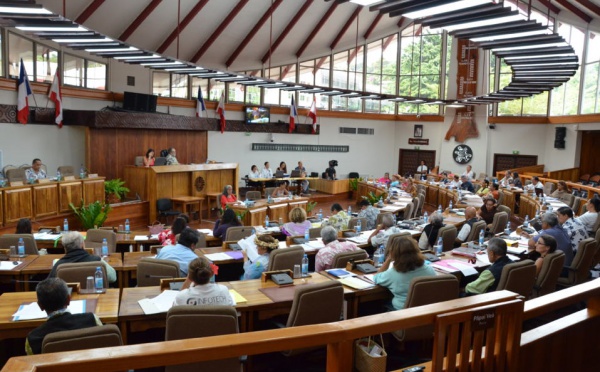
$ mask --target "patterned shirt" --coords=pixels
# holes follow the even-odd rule
[[[46,173],[43,169],[40,169],[37,173],[32,169],[34,168],[30,168],[26,170],[26,179],[28,180],[32,180],[43,179],[47,178]]]
[[[267,253],[257,257],[254,261],[248,260],[243,265],[244,270],[244,274],[242,275],[241,280],[260,279],[263,272],[267,270],[269,262],[269,257],[271,256]]]
[[[580,221],[570,218],[562,224],[563,229],[567,234],[570,240],[573,251],[577,251],[579,243],[583,240],[588,238],[588,234],[584,225]]]
[[[377,217],[380,213],[379,209],[376,208],[372,206],[369,206],[365,209],[360,211],[358,215],[359,218],[366,218],[367,220],[367,225],[366,227],[362,227],[363,230],[371,230],[375,228],[376,227],[376,223]]]
[[[316,256],[315,261],[315,271],[318,272],[325,270],[330,269],[332,264],[333,259],[336,254],[344,252],[354,251],[360,249],[353,243],[348,241],[342,242],[335,240],[319,250]]]
[[[372,246],[376,248],[380,245],[384,244],[384,247],[387,247],[387,243],[391,235],[396,234],[402,232],[400,228],[396,226],[392,226],[385,230],[381,231],[375,236],[371,237],[371,242]]]
[[[176,157],[170,154],[166,157],[166,164],[169,165],[179,165],[179,163]]]
[[[324,221],[322,225],[325,226],[332,226],[338,231],[347,229],[350,218],[345,211],[339,211],[338,213],[329,217],[328,221]]]

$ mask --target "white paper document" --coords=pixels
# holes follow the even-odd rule
[[[54,240],[54,241],[60,238],[61,236],[60,234],[44,233],[36,233],[32,235],[34,235],[34,239],[37,240]]]
[[[212,236],[213,232],[211,229],[197,229],[198,232],[211,236]]]
[[[144,235],[137,235],[134,237],[134,241],[144,241],[148,240],[148,236]]]
[[[159,295],[151,299],[146,298],[138,301],[139,305],[143,310],[145,315],[167,312],[173,305],[175,298],[179,291],[169,290],[165,290]]]
[[[42,319],[47,317],[46,311],[42,311],[36,301],[26,305],[21,305],[16,313],[13,314],[13,321],[29,320],[38,319]],[[81,314],[85,312],[86,304],[86,300],[78,300],[74,301],[71,301],[68,310],[71,314]]]
[[[368,234],[361,233],[360,235],[346,239],[357,244],[365,244],[368,242],[368,238],[370,235],[371,234],[366,235]]]
[[[258,256],[259,256],[257,250],[256,244],[254,242],[256,235],[254,234],[250,236],[240,240],[236,243],[242,248],[242,250],[246,251],[248,257],[251,261],[255,261]]]
[[[464,276],[475,275],[478,273],[476,269],[469,265],[460,263],[455,261],[453,261],[450,265],[461,271]]]
[[[370,283],[365,280],[360,279],[357,277],[346,277],[338,280],[342,283],[342,284],[355,289],[365,289],[375,287],[375,283]]]
[[[204,256],[211,261],[215,262],[222,261],[230,260],[233,258],[225,253],[221,252],[220,253],[216,253],[206,254]]]
[[[21,261],[0,261],[0,270],[12,270],[20,264],[23,262]]]
[[[304,249],[307,252],[311,251],[315,251],[325,247],[324,243],[322,242],[321,238],[316,239],[318,240],[312,240],[308,242],[301,245]]]

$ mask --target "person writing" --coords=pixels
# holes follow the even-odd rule
[[[34,159],[33,159],[31,168],[27,169],[25,173],[26,173],[26,176],[27,180],[32,180],[43,179],[47,178],[46,172],[42,169],[42,161],[38,158]]]
[[[274,189],[271,195],[273,197],[283,197],[288,195],[290,193],[289,192],[286,187],[287,185],[288,184],[284,181],[282,181],[278,183],[278,187]]]
[[[38,283],[36,289],[37,303],[41,310],[46,311],[48,317],[45,323],[30,331],[26,338],[25,348],[27,355],[41,354],[43,341],[46,336],[55,332],[88,328],[96,326],[102,326],[102,323],[97,316],[93,313],[71,314],[68,309],[71,300],[66,282],[59,278],[48,278]]]
[[[143,159],[143,163],[145,167],[147,167],[154,166],[155,162],[155,151],[151,148],[147,150],[146,154]]]
[[[210,282],[215,274],[216,267],[206,257],[198,257],[190,262],[188,268],[188,274],[180,292],[176,295],[173,305],[176,306],[186,305],[203,306],[235,306],[236,304],[227,287],[220,284]]]
[[[269,234],[255,236],[254,241],[256,245],[258,254],[259,256],[254,260],[249,259],[245,250],[242,251],[244,264],[243,265],[244,273],[242,276],[241,280],[258,279],[261,277],[263,271],[267,270],[269,263],[270,253],[279,247],[278,241]]]
[[[213,231],[213,236],[220,239],[224,240],[227,231],[230,227],[241,226],[241,224],[238,219],[235,213],[232,209],[226,208],[221,218],[216,221]]]
[[[183,230],[180,234],[177,244],[164,247],[160,250],[160,253],[155,257],[158,259],[163,259],[172,260],[178,263],[180,270],[180,275],[183,277],[187,276],[189,263],[198,257],[194,252],[194,251],[199,240],[198,232],[188,227]]]
[[[478,294],[495,291],[499,281],[504,266],[513,262],[507,257],[507,246],[505,240],[498,238],[493,238],[488,241],[487,253],[491,266],[482,272],[476,280],[468,284],[465,288],[465,292],[467,295]]]
[[[229,203],[233,203],[237,201],[237,197],[233,194],[233,190],[231,185],[226,185],[223,190],[222,194],[220,198],[221,209],[224,210],[228,202]]]
[[[172,147],[170,148],[169,148],[167,157],[166,158],[166,164],[169,165],[179,165],[179,163],[176,156],[176,149]]]
[[[327,221],[323,221],[322,226],[332,226],[338,230],[346,230],[347,228],[350,217],[343,209],[339,203],[334,203],[331,207],[332,214]]]

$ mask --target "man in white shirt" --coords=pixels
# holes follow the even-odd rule
[[[383,215],[381,224],[377,226],[375,230],[369,238],[368,240],[372,246],[376,248],[382,245],[386,247],[390,236],[401,232],[401,229],[394,225],[394,219],[392,213],[388,213]]]
[[[543,183],[539,180],[539,177],[535,176],[532,179],[532,183],[528,185],[525,186],[525,190],[526,189],[529,191],[533,191],[536,189],[543,189],[544,187]]]
[[[472,169],[471,165],[467,165],[466,170],[461,176],[468,176],[466,177],[470,180],[475,179],[475,174],[472,170]]]
[[[466,220],[458,234],[456,239],[455,246],[459,246],[466,241],[471,231],[473,224],[478,221],[476,214],[476,208],[470,206],[465,209],[465,220]]]
[[[46,172],[41,168],[42,164],[42,161],[37,158],[32,161],[32,165],[31,168],[27,169],[26,172],[26,176],[27,180],[31,180],[44,179],[47,177]]]
[[[261,178],[266,178],[268,179],[273,178],[273,173],[271,169],[270,168],[269,162],[268,161],[264,163],[264,167],[262,171],[261,172]]]
[[[417,174],[419,174],[424,175],[428,173],[428,168],[425,163],[426,162],[422,160],[420,163],[420,165],[417,169]]]

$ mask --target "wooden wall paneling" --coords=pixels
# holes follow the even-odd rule
[[[72,203],[76,206],[81,206],[82,201],[83,197],[83,190],[81,182],[78,181],[74,182],[64,181],[59,183],[59,212],[70,212],[71,210],[68,203]]]
[[[416,172],[421,160],[424,160],[429,169],[435,168],[436,162],[436,151],[432,150],[399,149],[399,162],[398,173],[403,176],[408,173],[412,175]]]
[[[437,186],[429,185],[426,192],[426,203],[433,206],[437,208],[437,207],[439,203],[439,194],[441,189]]]
[[[4,193],[1,189],[0,191],[0,227],[4,226],[4,197]]]
[[[114,226],[123,225],[126,219],[129,219],[131,228],[139,230],[144,230],[148,228],[148,219],[149,211],[151,207],[149,202],[145,201],[139,201],[141,202],[126,203],[113,206],[108,215],[108,217],[104,224],[106,226]]]
[[[88,204],[92,203],[96,201],[105,201],[105,197],[104,178],[95,178],[91,179],[86,179],[82,180],[83,191],[83,195],[84,203]]]
[[[224,184],[223,186],[221,183],[221,170],[217,170],[219,171],[215,171],[207,172],[206,183],[206,192],[209,193],[222,192]]]
[[[183,196],[191,196],[191,172],[182,172],[180,173],[172,173],[171,176],[172,185],[171,183],[172,193],[172,197]]]
[[[173,183],[172,178],[172,173],[163,173],[159,174],[156,174],[156,199],[165,198],[170,198],[174,196],[172,187]]]
[[[274,222],[278,222],[280,218],[282,219],[284,223],[288,222],[288,204],[286,203],[282,203],[280,204],[270,204],[268,207],[268,213],[270,220]]]
[[[579,180],[580,174],[580,168],[569,168],[571,169],[566,169],[553,171],[549,171],[547,175],[548,178],[567,181],[576,182]]]
[[[57,215],[59,210],[58,197],[58,187],[56,183],[51,183],[47,184],[42,184],[32,187],[33,197],[34,216],[36,220],[42,217]]]
[[[306,211],[307,206],[308,202],[308,199],[298,200],[294,199],[294,200],[289,202],[288,204],[289,208],[289,211],[296,207],[304,209]]]
[[[31,187],[27,186],[23,186],[21,187],[17,187],[6,189],[5,188],[3,198],[4,204],[4,220],[6,225],[17,222],[21,218],[28,218],[33,219],[33,197]]]
[[[250,208],[245,216],[244,221],[244,226],[255,226],[264,225],[265,219],[267,215],[267,207],[261,207],[257,208]]]
[[[504,194],[504,198],[503,202],[505,206],[509,207],[512,212],[514,213],[515,207],[516,197],[515,199],[515,194],[509,190],[502,190],[501,192],[505,193]]]
[[[129,195],[132,197],[138,194],[142,200],[149,200],[149,192],[150,182],[147,182],[150,173],[153,173],[150,168],[145,167],[125,166],[122,180],[126,181],[125,182],[125,186],[130,189]]]
[[[581,136],[582,138],[580,152],[580,175],[588,174],[592,175],[595,173],[600,172],[600,149],[598,146],[600,139],[600,131],[584,131]]]
[[[500,171],[512,170],[521,173],[528,171],[530,172],[543,173],[543,165],[538,165],[538,159],[537,155],[504,154],[494,154],[493,171],[493,175]]]

